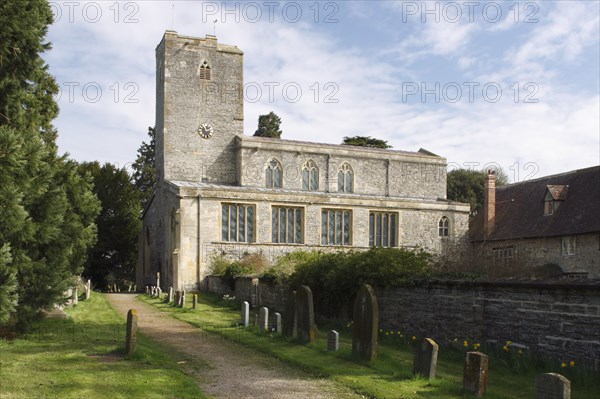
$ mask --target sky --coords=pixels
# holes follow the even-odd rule
[[[47,33],[53,49],[43,55],[61,90],[57,98],[61,113],[56,120],[59,149],[79,161],[101,161],[129,168],[155,119],[155,49],[167,29],[183,35],[201,37],[215,33],[219,42],[238,46],[244,53],[244,134],[253,135],[259,115],[273,111],[282,118],[283,139],[340,144],[344,136],[371,136],[385,140],[397,150],[416,151],[421,147],[446,158],[449,171],[460,167],[480,170],[500,166],[513,183],[600,164],[600,1],[251,1],[237,2],[203,1],[50,1],[55,20]]]

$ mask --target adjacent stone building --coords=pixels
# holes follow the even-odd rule
[[[490,173],[487,178],[485,199],[482,211],[474,219],[470,227],[470,237],[472,241],[475,259],[485,262],[496,268],[522,268],[558,265],[565,274],[574,278],[600,278],[600,166],[596,166],[495,188],[495,175]]]
[[[244,136],[243,131],[243,53],[237,47],[218,43],[216,37],[194,38],[167,31],[156,49],[156,156],[158,184],[153,197],[144,212],[137,275],[137,287],[156,283],[156,273],[160,272],[162,288],[172,286],[178,289],[202,288],[215,256],[240,257],[247,253],[260,253],[272,260],[290,251],[315,249],[326,251],[369,248],[373,246],[422,248],[444,256],[460,257],[467,254],[469,205],[446,200],[446,159],[425,150],[410,152]]]

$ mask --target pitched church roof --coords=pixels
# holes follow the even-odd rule
[[[557,236],[600,232],[600,166],[587,168],[518,183],[496,188],[496,205],[494,230],[486,240],[503,240],[527,238]],[[471,241],[484,241],[483,226],[483,212],[479,212],[471,222],[469,234]],[[560,201],[560,205],[554,211],[552,215],[544,215],[544,202],[548,193],[553,200]]]

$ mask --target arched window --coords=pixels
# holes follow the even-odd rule
[[[353,193],[353,171],[348,163],[343,163],[338,172],[338,192]]]
[[[283,174],[283,170],[280,162],[275,159],[270,160],[266,167],[265,172],[266,188],[282,188]]]
[[[449,235],[449,220],[447,217],[443,216],[439,221],[438,226],[438,233],[440,237],[448,237]]]
[[[318,190],[319,182],[319,171],[317,166],[315,162],[309,159],[304,165],[302,171],[302,190],[316,191]]]
[[[211,80],[211,70],[210,66],[206,60],[202,60],[199,71],[199,76],[201,80]]]

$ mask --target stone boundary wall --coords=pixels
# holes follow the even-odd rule
[[[565,361],[584,362],[600,370],[600,286],[596,284],[585,284],[506,282],[448,282],[426,283],[415,286],[376,290],[380,308],[380,327],[386,329],[399,329],[407,334],[424,334],[442,343],[456,339],[477,342],[496,339],[502,346],[508,341],[528,346],[532,351],[547,357]]]
[[[401,331],[407,336],[424,335],[431,337],[442,344],[455,339],[482,343],[487,340],[496,340],[503,346],[507,341],[528,346],[532,351],[554,359],[588,364],[600,371],[600,285],[591,283],[489,282],[446,281],[442,282],[428,282],[390,289],[374,288],[378,298],[380,328]],[[217,276],[210,276],[208,286],[210,292],[233,295],[241,301],[248,301],[253,307],[264,306],[283,312],[288,287],[261,282],[256,278],[243,277],[236,279],[235,290],[230,290],[229,286]]]

